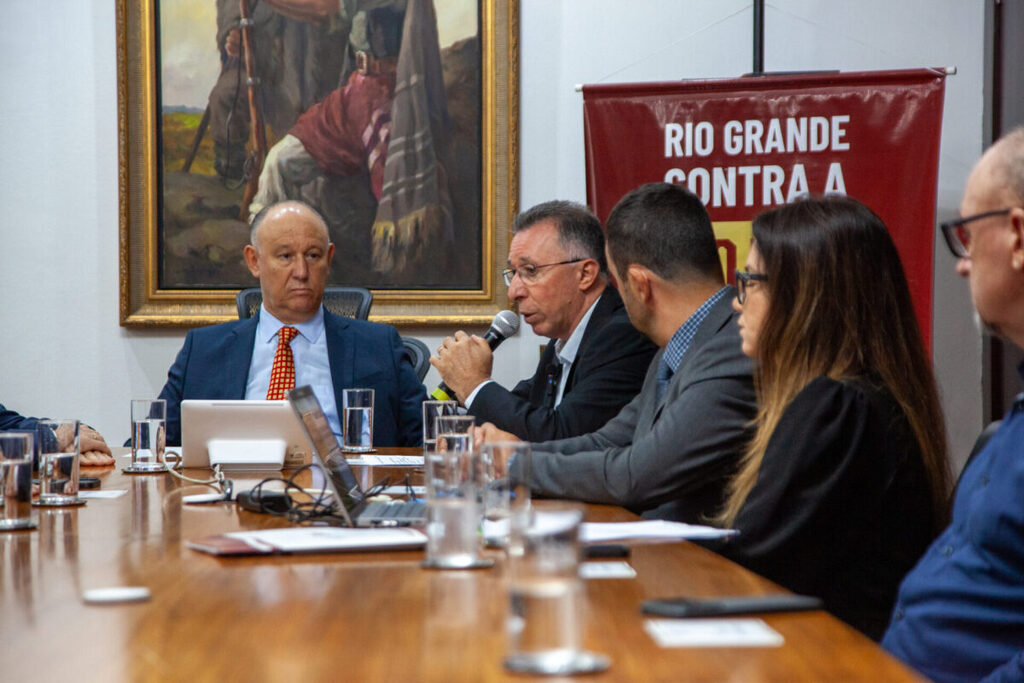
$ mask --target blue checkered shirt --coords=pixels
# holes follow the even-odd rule
[[[658,384],[657,399],[660,400],[672,376],[678,368],[690,346],[697,331],[711,310],[729,292],[729,287],[725,286],[710,297],[699,307],[688,318],[673,335],[666,346],[659,365],[657,378]]]

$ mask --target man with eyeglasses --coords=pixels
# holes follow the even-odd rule
[[[636,188],[621,199],[606,222],[607,259],[632,323],[662,349],[652,360],[640,394],[599,430],[575,438],[534,443],[530,487],[538,495],[625,506],[650,518],[700,523],[720,511],[726,481],[734,472],[750,436],[749,427],[756,413],[751,360],[742,353],[736,314],[730,306],[736,290],[725,284],[712,225],[703,204],[693,193],[678,184],[654,183]],[[476,434],[478,441],[506,441],[512,437],[487,423]],[[512,477],[524,476],[521,464],[512,462]]]
[[[999,427],[979,453],[965,467],[956,490],[951,522],[903,581],[882,647],[932,680],[1024,681],[1024,394],[1019,394]],[[970,174],[961,204],[961,219],[942,225],[942,231],[953,254],[958,257],[957,272],[967,278],[974,306],[984,324],[1019,347],[1024,348],[1024,126],[1006,135],[986,152]],[[1024,378],[1024,364],[1017,370]]]
[[[533,441],[565,438],[594,431],[602,426],[639,392],[644,375],[657,348],[632,326],[618,293],[608,282],[603,233],[598,219],[582,205],[566,201],[550,201],[534,207],[516,217],[504,278],[523,318],[539,336],[551,338],[533,375],[509,391],[490,379],[493,361],[491,350],[482,338],[459,332],[445,339],[431,362],[469,413],[523,439]]]

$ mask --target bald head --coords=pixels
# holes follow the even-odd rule
[[[968,220],[964,225],[969,241],[969,257],[960,259],[957,264],[957,271],[968,280],[974,305],[980,317],[990,328],[1024,349],[1024,128],[1018,128],[995,143],[982,157],[969,175],[960,208],[961,216]]]
[[[1024,205],[1024,126],[1015,129],[998,140],[983,156],[977,167],[988,172],[992,190],[1000,193],[1006,201],[1016,205]]]
[[[335,245],[330,243],[327,226],[320,215],[302,202],[288,201],[265,207],[253,220],[250,237],[251,244],[244,248],[245,261],[251,273],[259,279],[263,296],[263,304],[268,312],[282,322],[289,324],[301,323],[313,317],[320,307]]]
[[[326,222],[318,212],[304,202],[293,200],[288,200],[266,206],[256,214],[251,223],[250,236],[250,244],[259,249],[258,240],[262,225],[269,220],[273,223],[282,218],[287,219],[289,215],[297,217],[305,217],[319,225],[325,241],[329,241],[329,232]]]

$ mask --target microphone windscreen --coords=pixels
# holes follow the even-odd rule
[[[497,313],[492,322],[491,327],[497,331],[503,337],[508,337],[513,335],[518,331],[520,324],[520,317],[510,310],[504,310]]]

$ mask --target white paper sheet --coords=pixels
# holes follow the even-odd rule
[[[409,492],[409,487],[402,485],[393,485],[385,488],[381,493],[393,496],[406,496]],[[411,486],[412,492],[415,496],[421,497],[426,494],[426,487],[421,485]]]
[[[619,560],[617,561],[590,561],[581,563],[579,569],[579,574],[581,578],[588,579],[630,579],[636,577],[636,572],[627,561]]]
[[[715,539],[730,536],[738,533],[733,530],[661,520],[651,520],[649,521],[610,523],[583,523],[581,527],[581,541],[586,542],[604,542],[616,540],[644,538],[669,539]]]
[[[79,490],[78,497],[86,499],[115,499],[120,497],[127,493],[127,489],[113,489],[109,490]]]
[[[424,466],[424,456],[404,455],[377,455],[367,454],[360,457],[347,457],[347,462],[351,465],[384,466]]]
[[[302,552],[332,550],[376,549],[424,546],[427,538],[422,532],[411,528],[361,529],[326,527],[295,527],[257,531],[235,532],[226,535],[243,541],[258,549],[264,549],[268,546],[284,552]]]
[[[645,619],[644,629],[660,647],[777,647],[784,644],[784,638],[761,619],[742,618],[744,619]]]

